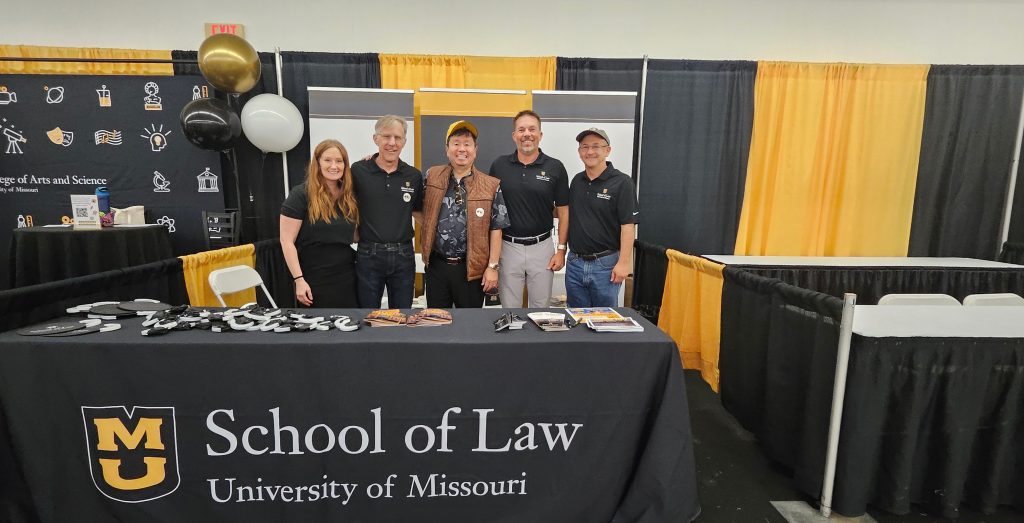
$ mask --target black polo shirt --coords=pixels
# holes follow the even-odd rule
[[[635,195],[635,190],[631,178],[614,168],[610,162],[606,162],[606,169],[592,182],[584,171],[576,175],[570,186],[569,211],[569,248],[574,252],[580,254],[593,254],[608,250],[619,250],[621,225],[638,222],[639,207]]]
[[[504,234],[519,237],[531,237],[550,231],[552,227],[554,206],[564,206],[569,204],[569,188],[567,171],[561,161],[546,155],[541,151],[537,159],[529,165],[521,164],[516,151],[510,155],[498,157],[491,165],[489,174],[500,179],[503,192],[511,223],[510,227],[504,230]]]
[[[355,226],[341,215],[340,209],[336,211],[338,215],[333,221],[323,221],[311,222],[307,219],[308,205],[307,185],[304,183],[291,189],[288,196],[282,204],[280,215],[303,221],[294,244],[301,252],[305,247],[329,245],[348,245],[352,243]]]
[[[399,160],[397,171],[389,174],[376,164],[377,153],[369,159],[356,162],[351,167],[355,194],[360,214],[359,233],[360,241],[379,243],[403,243],[413,239],[412,212],[422,210],[423,188],[423,178],[419,170]]]

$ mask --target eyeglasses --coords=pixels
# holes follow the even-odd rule
[[[606,145],[591,145],[593,146],[579,145],[579,152],[586,152],[593,151],[598,152],[610,146]]]

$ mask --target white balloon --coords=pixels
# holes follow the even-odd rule
[[[304,131],[304,122],[301,114],[292,102],[276,94],[265,93],[255,96],[246,103],[241,112],[241,123],[244,134],[253,145],[265,152],[284,152],[292,149],[300,142]]]

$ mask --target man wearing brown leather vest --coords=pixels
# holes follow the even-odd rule
[[[498,265],[502,244],[502,230],[510,225],[500,186],[499,180],[475,168],[478,131],[472,123],[461,120],[453,123],[448,129],[446,136],[446,148],[449,164],[428,168],[425,183],[421,245],[423,258],[426,263],[425,283],[428,307],[437,308],[464,307],[482,307],[485,293],[495,290],[498,284]]]

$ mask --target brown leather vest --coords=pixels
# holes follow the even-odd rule
[[[489,258],[491,211],[492,203],[500,183],[498,179],[478,170],[473,166],[471,175],[464,179],[467,192],[466,212],[467,218],[467,280],[481,279]],[[423,205],[423,217],[421,246],[424,263],[429,264],[431,251],[434,243],[441,202],[447,190],[452,173],[452,166],[448,164],[427,169]]]

